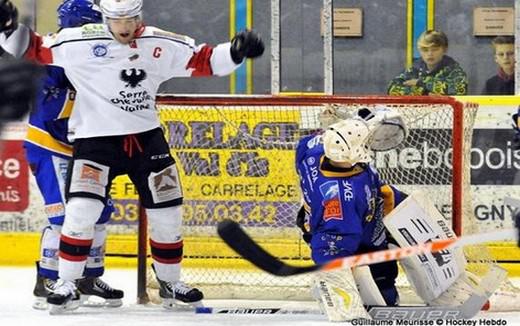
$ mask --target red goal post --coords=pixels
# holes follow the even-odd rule
[[[300,137],[319,129],[318,114],[324,106],[340,106],[354,111],[362,107],[373,107],[383,105],[402,114],[410,130],[410,136],[402,147],[387,153],[377,153],[374,163],[382,177],[406,192],[418,190],[426,191],[452,225],[457,234],[477,232],[473,226],[464,225],[465,216],[472,213],[469,192],[470,181],[469,164],[465,164],[469,158],[473,123],[478,105],[458,101],[450,97],[423,96],[417,97],[361,96],[167,96],[158,96],[157,106],[162,125],[178,165],[185,198],[184,211],[185,265],[183,277],[208,293],[206,281],[216,287],[215,294],[227,293],[227,288],[238,286],[240,293],[250,293],[252,288],[266,288],[287,294],[297,287],[305,287],[305,280],[296,280],[294,284],[285,285],[279,280],[256,274],[243,277],[239,274],[250,267],[220,242],[215,232],[215,224],[223,218],[232,218],[241,222],[250,233],[276,255],[293,263],[309,263],[308,251],[293,223],[300,203],[297,177],[293,167],[295,145]],[[238,297],[237,293],[232,292],[223,296]],[[146,250],[141,246],[141,258]]]

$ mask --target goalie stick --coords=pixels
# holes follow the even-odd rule
[[[196,314],[259,314],[264,315],[281,314],[286,315],[291,314],[302,315],[322,315],[323,313],[318,309],[289,309],[281,307],[197,307],[195,311]]]
[[[293,266],[285,263],[272,255],[262,248],[242,229],[238,223],[231,220],[225,220],[218,223],[217,232],[226,244],[244,258],[259,268],[271,274],[278,276],[290,276],[319,271],[320,270],[324,271],[372,264],[401,259],[407,257],[432,252],[436,252],[453,247],[474,244],[519,237],[520,230],[518,224],[516,229],[510,229],[466,236],[458,238],[443,239],[408,247],[384,250],[341,258],[335,259],[327,263],[307,266]]]
[[[507,272],[498,266],[493,266],[476,286],[476,291],[469,296],[464,302],[457,306],[427,306],[421,305],[399,306],[394,307],[390,306],[369,306],[365,308],[373,320],[409,320],[454,319],[469,319],[474,317],[480,310],[485,303],[501,282],[505,279]],[[310,308],[295,309],[279,307],[196,307],[195,314],[258,314],[265,315],[280,314],[323,315],[323,311]]]
[[[441,306],[398,306],[394,307],[384,306],[372,306],[366,307],[368,314],[375,320],[414,320],[437,319],[468,319],[473,317],[480,311],[480,307],[488,300],[486,296],[473,295],[465,302],[462,305],[453,307]],[[316,309],[290,309],[277,307],[196,307],[195,314],[217,314],[250,315],[324,315],[323,311]]]

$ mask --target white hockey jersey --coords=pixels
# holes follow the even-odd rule
[[[66,29],[59,32],[54,39],[43,38],[22,26],[17,32],[1,42],[5,49],[15,48],[10,44],[18,44],[29,35],[29,41],[24,42],[25,57],[39,62],[63,67],[67,76],[77,91],[75,107],[69,122],[69,139],[141,133],[161,126],[154,106],[156,94],[161,83],[173,77],[227,75],[239,67],[233,61],[230,54],[230,43],[220,44],[214,48],[206,45],[195,46],[193,39],[153,27],[143,26],[137,33],[136,39],[130,44],[124,45],[115,40],[105,24],[89,24],[82,27]]]

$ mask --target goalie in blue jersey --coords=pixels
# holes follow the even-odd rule
[[[327,126],[323,134],[307,136],[299,141],[296,154],[296,166],[303,195],[304,205],[298,216],[297,223],[303,232],[305,240],[309,243],[313,260],[320,264],[334,259],[388,248],[388,241],[383,223],[383,217],[407,196],[381,180],[378,174],[370,164],[370,152],[372,149],[385,150],[398,146],[406,136],[407,130],[399,115],[389,110],[381,108],[373,110],[364,108],[358,113]],[[376,304],[392,306],[398,304],[398,295],[395,285],[398,264],[394,261],[372,265],[363,269],[364,278],[372,282],[370,289],[375,290],[374,283],[378,290]],[[319,119],[331,122],[336,119]],[[323,283],[316,288],[323,290]]]

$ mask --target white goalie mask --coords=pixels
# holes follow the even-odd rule
[[[124,18],[141,17],[142,10],[143,4],[143,0],[101,0],[99,6],[104,18],[114,18],[112,19]]]
[[[370,135],[370,130],[366,122],[360,119],[346,119],[329,126],[323,136],[323,141],[325,156],[331,160],[336,162],[353,164],[360,163],[367,163],[371,160],[369,148],[367,142]]]

